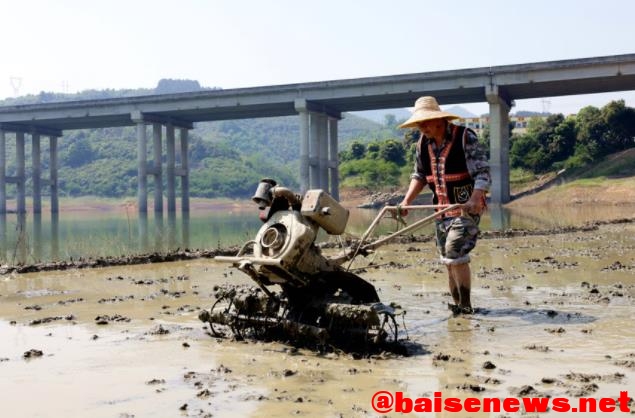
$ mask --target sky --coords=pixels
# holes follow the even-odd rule
[[[313,2],[296,0],[19,0],[0,0],[0,99],[44,91],[72,93],[89,89],[120,89],[153,88],[161,78],[192,79],[207,87],[236,88],[447,70],[635,53],[635,2],[628,0],[535,0],[522,2],[511,0],[456,0],[449,2],[422,0],[323,0]],[[570,114],[587,105],[602,106],[611,100],[624,99],[627,105],[635,107],[635,91],[616,93],[516,101],[515,110],[549,111]],[[487,112],[487,104],[461,105],[476,115]]]

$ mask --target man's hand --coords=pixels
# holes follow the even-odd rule
[[[480,189],[475,189],[472,194],[470,198],[463,206],[464,211],[469,214],[476,215],[481,215],[485,207],[485,194],[486,192]]]
[[[402,201],[398,206],[409,206],[416,197],[422,190],[425,185],[424,181],[414,178],[412,178],[407,192]],[[403,217],[408,215],[408,209],[400,209],[399,214]]]
[[[397,206],[398,210],[396,211],[398,211],[397,215],[401,216],[399,217],[404,217],[408,216],[408,212],[409,213],[407,209],[403,209],[400,207],[404,206],[408,206],[411,204],[405,201],[403,201]]]

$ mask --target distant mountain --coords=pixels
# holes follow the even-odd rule
[[[36,104],[58,102],[63,102],[81,100],[93,100],[142,96],[157,94],[170,94],[188,92],[218,90],[223,90],[219,87],[202,87],[197,80],[179,79],[160,79],[155,88],[148,88],[126,89],[85,90],[77,93],[66,93],[46,92],[42,91],[38,94],[33,94],[12,98],[6,98],[0,101],[0,106],[6,106]]]
[[[385,124],[387,115],[393,115],[397,121],[405,120],[411,116],[411,112],[406,109],[402,108],[398,108],[396,109],[385,109],[362,111],[348,112],[348,113],[364,119],[370,120],[383,125]]]
[[[449,113],[453,114],[462,118],[473,118],[477,117],[477,116],[461,106],[456,105],[451,107],[444,109],[443,110]]]
[[[548,112],[547,112],[525,111],[521,110],[517,111],[513,114],[510,116],[523,117],[546,117],[552,114]]]
[[[402,121],[408,119],[412,113],[410,110],[403,108],[398,108],[396,109],[386,109],[365,111],[353,112],[349,112],[349,113],[365,119],[371,120],[381,124],[385,124],[387,115],[391,115],[395,116],[396,121]],[[443,110],[464,118],[472,118],[477,116],[461,106],[456,105]]]

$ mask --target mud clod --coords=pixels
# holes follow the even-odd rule
[[[35,358],[43,356],[43,351],[36,349],[32,349],[27,351],[23,354],[23,358],[25,359],[28,359]]]
[[[160,324],[158,326],[152,329],[149,333],[151,335],[166,335],[170,333],[170,330],[166,328],[162,327],[164,326]]]
[[[111,322],[125,322],[127,323],[131,321],[131,319],[127,317],[117,314],[111,316],[107,315],[99,315],[95,317],[95,321],[97,325],[107,325]]]
[[[69,314],[71,315],[64,316],[60,316],[48,317],[31,320],[28,324],[28,325],[33,326],[50,323],[56,321],[63,320],[72,321],[76,319],[75,315]]]
[[[199,398],[207,398],[211,396],[213,394],[207,389],[201,390],[203,391],[198,392],[196,396]]]
[[[225,374],[232,373],[232,370],[225,366],[221,364],[219,367],[214,370],[216,373],[221,374]]]
[[[514,393],[515,396],[520,397],[535,397],[540,396],[540,392],[537,391],[533,386],[529,385],[524,385],[526,386],[523,386],[515,392]]]
[[[477,392],[482,392],[486,390],[485,388],[479,385],[475,384],[470,384],[466,383],[456,387],[456,389],[464,391],[469,391],[479,393]]]
[[[487,361],[483,363],[482,368],[485,369],[489,370],[497,368],[496,367],[496,365],[489,361]]]
[[[155,378],[155,379],[150,380],[145,383],[148,385],[154,385],[165,384],[165,380],[163,379],[159,379]]]
[[[545,328],[545,332],[546,331],[552,334],[562,334],[566,332],[566,331],[564,328],[560,327],[558,328]]]

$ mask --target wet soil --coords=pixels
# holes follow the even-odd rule
[[[396,302],[407,312],[404,319],[412,349],[410,357],[384,353],[367,358],[336,352],[322,354],[273,342],[243,342],[210,337],[209,328],[197,319],[198,311],[213,304],[214,287],[224,283],[251,284],[247,277],[207,258],[189,258],[167,263],[135,264],[89,269],[75,268],[18,274],[15,270],[0,277],[0,392],[3,414],[10,417],[283,416],[376,416],[369,401],[379,390],[402,391],[411,397],[431,396],[438,390],[446,397],[588,396],[617,398],[620,391],[635,388],[635,242],[635,223],[597,223],[591,227],[549,234],[502,234],[481,240],[472,256],[474,315],[454,316],[446,307],[450,300],[444,267],[438,262],[433,242],[412,242],[387,246],[353,264],[359,275],[373,283],[384,303]],[[491,416],[456,413],[452,417]]]
[[[164,253],[160,253],[156,252],[148,254],[129,255],[117,257],[111,256],[107,257],[71,259],[54,262],[39,263],[31,264],[6,265],[0,266],[0,275],[4,275],[14,273],[28,273],[59,270],[95,268],[117,266],[126,266],[153,263],[160,263],[203,258],[212,258],[216,256],[227,255],[235,255],[238,251],[240,247],[229,247],[209,250],[198,250],[180,249]]]

